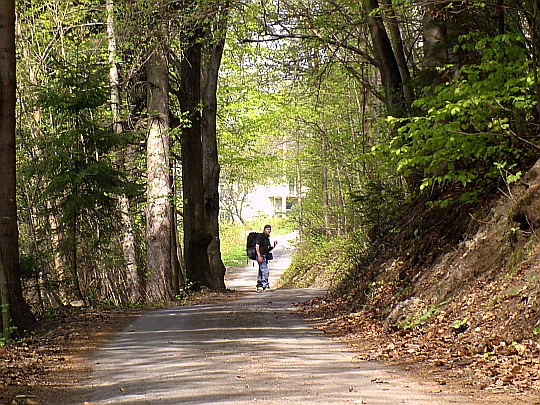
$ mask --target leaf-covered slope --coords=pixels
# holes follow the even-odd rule
[[[540,388],[540,245],[538,235],[540,224],[540,163],[537,163],[516,187],[501,192],[497,200],[474,211],[466,210],[411,209],[399,225],[400,233],[377,243],[352,273],[347,286],[332,299],[313,303],[305,310],[322,320],[321,327],[325,330],[349,336],[360,349],[364,357],[405,362],[411,366],[469,387],[479,393],[509,393],[529,404],[532,398],[539,398]]]

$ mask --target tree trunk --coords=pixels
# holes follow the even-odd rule
[[[185,271],[183,263],[183,258],[181,245],[178,240],[178,233],[177,229],[178,219],[177,207],[175,202],[180,200],[177,194],[177,172],[176,161],[171,168],[171,179],[172,193],[171,216],[172,225],[171,228],[171,262],[173,278],[173,292],[175,296],[179,294],[182,287],[186,285],[185,278]]]
[[[296,190],[298,209],[299,238],[301,242],[303,239],[303,230],[304,226],[303,219],[302,191],[302,171],[300,153],[300,139],[301,137],[299,128],[297,128],[296,134],[295,147],[296,145],[295,154],[296,183]]]
[[[398,19],[393,8],[391,0],[381,0],[385,7],[385,12],[387,16],[387,23],[391,37],[391,43],[399,70],[407,109],[408,111],[414,100],[414,93],[410,82],[411,78],[406,58],[400,29]]]
[[[170,143],[169,122],[168,81],[168,66],[166,52],[162,44],[158,44],[149,59],[147,69],[147,100],[148,116],[147,165],[147,216],[146,223],[147,263],[146,298],[151,302],[166,302],[172,299],[171,240],[171,214],[170,205],[171,189],[169,169],[169,157]]]
[[[185,52],[181,65],[181,88],[179,96],[182,111],[187,114],[190,125],[183,128],[181,139],[182,174],[184,208],[183,212],[184,224],[184,256],[187,282],[192,283],[191,288],[198,289],[204,286],[212,288],[213,282],[208,257],[207,249],[213,238],[211,234],[207,232],[205,221],[205,208],[202,160],[202,137],[200,105],[201,100],[201,59],[202,55],[201,34],[199,29],[195,34],[191,44]]]
[[[2,255],[2,251],[0,248],[0,310],[2,322],[1,324],[2,326],[1,332],[2,336],[5,341],[9,341],[11,338],[11,317],[9,301],[9,293],[6,273]]]
[[[69,295],[68,280],[69,277],[66,275],[66,271],[69,267],[68,261],[62,247],[66,238],[61,229],[57,219],[53,211],[53,205],[50,199],[47,203],[48,218],[47,219],[50,230],[53,259],[53,266],[55,281],[58,285],[58,290],[52,295],[53,299],[51,302],[53,303],[54,307],[60,306],[64,306],[68,300]]]
[[[16,160],[15,137],[16,78],[15,35],[15,0],[5,0],[0,3],[0,167],[2,171],[0,178],[0,248],[2,252],[4,272],[8,287],[8,294],[7,301],[14,325],[21,331],[31,330],[35,325],[36,321],[23,297],[20,276],[17,218],[16,195]]]
[[[176,297],[180,292],[181,286],[185,286],[185,280],[184,273],[182,268],[181,259],[181,247],[178,241],[178,234],[176,229],[176,225],[171,226],[171,250],[172,254],[171,259],[173,293]],[[175,207],[172,204],[171,209],[171,218],[173,219],[172,223],[175,224],[178,222],[176,220],[177,216]]]
[[[404,102],[403,85],[399,67],[389,38],[381,16],[376,14],[379,5],[377,0],[364,0],[364,4],[366,12],[367,20],[374,47],[375,54],[379,64],[379,69],[383,86],[385,90],[385,96],[387,109],[389,114],[395,117],[406,117],[406,110]]]
[[[211,281],[210,289],[225,289],[224,275],[226,270],[221,258],[219,231],[219,183],[220,167],[218,159],[216,119],[217,111],[217,88],[219,71],[225,40],[225,27],[221,27],[217,33],[207,32],[208,42],[204,49],[204,59],[201,67],[202,79],[202,92],[203,109],[201,127],[202,131],[203,175],[205,216],[206,230],[212,237],[212,241],[208,247],[208,258],[210,267]],[[220,18],[227,18],[223,14]]]
[[[424,7],[424,12],[422,24],[423,34],[423,48],[424,52],[423,67],[427,69],[433,69],[442,66],[448,62],[449,58],[446,47],[443,45],[445,41],[445,27],[444,18],[442,18],[442,11],[437,8],[437,5],[429,5],[429,4]]]
[[[533,52],[532,51],[533,75],[534,85],[536,97],[536,112],[535,117],[537,123],[540,123],[540,90],[538,69],[539,67],[540,39],[538,35],[540,28],[540,0],[535,0],[533,7],[533,12],[531,22],[532,29],[531,30],[531,40]]]
[[[69,232],[68,248],[69,260],[70,264],[69,268],[71,275],[69,285],[71,292],[79,302],[84,300],[80,286],[78,267],[78,254],[77,250],[78,246],[78,242],[77,238],[78,234],[78,214],[74,213],[68,232]]]
[[[137,261],[136,257],[135,240],[133,229],[133,221],[131,213],[129,198],[125,194],[118,197],[122,221],[122,226],[123,240],[122,244],[124,259],[126,265],[127,275],[127,282],[128,302],[135,303],[140,300],[140,291]],[[107,12],[107,23],[108,45],[110,72],[109,76],[111,88],[111,107],[113,122],[113,131],[117,134],[121,134],[123,131],[122,125],[119,119],[120,115],[120,98],[117,62],[116,42],[114,10],[114,0],[107,0],[106,4]],[[125,173],[125,151],[123,150],[116,153],[116,161],[120,170]]]
[[[321,184],[322,196],[323,218],[323,222],[325,235],[329,236],[331,233],[329,225],[329,198],[328,181],[328,177],[326,157],[326,142],[323,138],[321,146]]]
[[[505,21],[504,0],[498,0],[495,9],[495,18],[497,22],[497,33],[500,35],[504,34],[506,30],[505,27]],[[532,33],[532,35],[535,35],[535,31],[533,28]],[[536,1],[537,5],[538,1]]]

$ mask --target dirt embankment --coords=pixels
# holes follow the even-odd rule
[[[359,350],[360,356],[367,359],[382,359],[401,364],[437,381],[442,385],[451,384],[477,398],[494,399],[500,403],[540,404],[540,214],[540,164],[536,164],[519,185],[505,191],[497,201],[475,212],[455,212],[444,218],[435,210],[408,219],[408,231],[383,260],[375,258],[355,272],[346,295],[311,303],[304,311],[318,320],[320,328],[346,339]]]

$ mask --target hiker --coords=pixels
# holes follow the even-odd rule
[[[277,241],[275,241],[272,247],[269,236],[271,232],[271,225],[265,225],[262,233],[257,235],[255,242],[255,247],[257,255],[257,261],[259,265],[257,284],[257,292],[270,291],[268,262],[272,258],[271,250],[277,245]]]

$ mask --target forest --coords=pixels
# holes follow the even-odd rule
[[[471,231],[466,219],[515,186],[528,183],[525,174],[536,164],[540,147],[539,1],[331,0],[262,0],[258,1],[210,0],[8,0],[0,5],[0,291],[2,310],[2,344],[29,331],[52,310],[66,307],[164,305],[193,290],[224,291],[230,228],[241,236],[232,239],[242,248],[244,233],[255,225],[243,216],[247,195],[258,186],[286,184],[296,195],[284,226],[299,230],[300,242],[290,278],[306,285],[314,283],[302,274],[328,260],[324,273],[337,294],[354,298],[349,305],[362,305],[387,288],[377,282],[381,270],[367,264],[404,251],[410,252],[409,265],[397,274],[394,295],[405,299],[425,265],[434,262],[436,254],[465,240]],[[532,209],[515,212],[511,229],[514,236],[524,232],[534,241],[539,215]],[[529,324],[532,333],[540,334],[538,311]],[[389,313],[388,301],[380,309]]]

